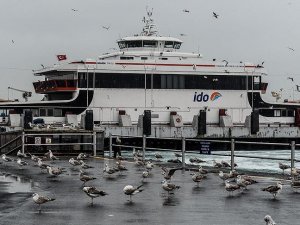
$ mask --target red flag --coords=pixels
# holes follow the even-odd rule
[[[59,61],[66,60],[67,58],[67,56],[65,55],[57,55],[58,62]]]

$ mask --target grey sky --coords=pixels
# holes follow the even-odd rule
[[[31,70],[41,68],[41,64],[46,65],[52,65],[57,62],[55,55],[60,53],[67,54],[68,59],[75,60],[89,58],[95,58],[102,53],[112,51],[110,48],[117,47],[115,41],[120,37],[140,33],[146,6],[155,10],[153,16],[161,35],[178,37],[184,41],[182,51],[203,53],[204,58],[210,59],[215,58],[221,60],[225,59],[231,62],[247,62],[260,63],[265,60],[264,65],[268,71],[270,84],[268,91],[278,90],[282,87],[286,90],[283,97],[287,99],[291,94],[292,84],[286,77],[291,76],[295,78],[295,84],[300,84],[300,28],[300,1],[294,0],[192,0],[185,1],[179,0],[68,0],[0,0],[0,7],[0,98],[7,98],[7,86],[28,90],[33,90],[32,81],[39,79],[33,77]],[[212,16],[213,11],[221,16],[217,20]],[[11,93],[11,97],[20,98],[20,93]],[[111,26],[108,31],[101,26]],[[187,9],[191,12],[186,14],[182,9]],[[300,94],[295,93],[295,98],[300,98]],[[180,37],[181,32],[188,36]],[[289,50],[288,46],[296,50]],[[76,8],[77,12],[70,10]]]

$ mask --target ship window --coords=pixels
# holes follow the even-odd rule
[[[280,117],[281,115],[281,110],[274,110],[274,117]]]
[[[141,60],[147,60],[149,58],[147,57],[141,57]]]
[[[142,41],[127,41],[126,44],[127,44],[127,48],[131,48],[142,47]]]
[[[120,41],[119,43],[118,41],[119,48],[122,49],[126,48],[126,45],[124,41]]]
[[[180,49],[181,43],[179,42],[174,42],[174,49]]]
[[[53,115],[55,116],[53,117],[62,117],[62,110],[60,109],[54,109]]]
[[[294,110],[288,110],[287,112],[287,116],[290,117],[294,117]]]
[[[159,58],[159,60],[168,60],[168,58],[164,58],[166,57],[162,58]]]
[[[49,116],[53,117],[53,109],[47,109],[47,116]]]
[[[44,108],[40,109],[39,117],[40,116],[46,116],[46,109],[42,109]]]
[[[173,48],[174,42],[170,41],[166,41],[165,44],[165,46],[163,47],[168,48]]]
[[[134,60],[134,57],[122,56],[121,55],[120,60]]]
[[[157,41],[153,41],[145,40],[143,42],[143,47],[157,47]]]

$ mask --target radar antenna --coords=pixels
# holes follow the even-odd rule
[[[152,20],[153,11],[153,7],[150,11],[147,6],[146,8],[147,14],[147,18],[145,17],[144,16],[142,22],[145,24],[141,33],[141,36],[152,36],[157,34],[157,30],[155,29],[156,25],[155,26],[153,19]]]

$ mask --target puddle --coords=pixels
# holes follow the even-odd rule
[[[22,177],[11,174],[1,174],[0,177],[0,192],[13,193],[18,193],[31,192],[31,190],[33,186],[33,182],[29,179],[22,178]]]

